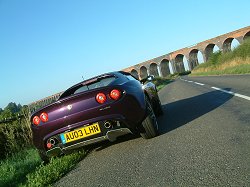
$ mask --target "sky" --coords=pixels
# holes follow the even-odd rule
[[[213,0],[205,0],[201,1],[193,0],[185,1],[175,0],[171,1],[163,0],[70,0],[21,0],[0,0],[0,108],[4,108],[10,102],[15,102],[24,105],[62,91],[85,79],[107,72],[120,70],[181,48],[189,46],[210,38],[248,26],[250,22],[249,0],[240,0],[236,1],[224,0],[217,1]]]

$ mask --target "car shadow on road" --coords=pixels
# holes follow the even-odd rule
[[[163,107],[164,115],[163,115],[158,118],[159,128],[160,134],[164,134],[188,123],[201,116],[206,114],[219,107],[228,101],[233,97],[233,95],[227,94],[216,90],[192,97],[186,99],[180,100],[165,104]],[[232,89],[228,88],[224,89],[229,91]]]

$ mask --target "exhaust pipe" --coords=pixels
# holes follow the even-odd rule
[[[112,125],[110,121],[106,121],[104,124],[105,128],[109,129],[110,127],[111,129]]]
[[[50,140],[51,145],[54,146],[56,142],[52,137]]]
[[[54,147],[58,142],[58,140],[57,139],[53,137],[54,138],[50,138],[47,142],[47,148],[50,149]]]

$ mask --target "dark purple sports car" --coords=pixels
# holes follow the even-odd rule
[[[34,144],[39,151],[40,157],[47,162],[49,157],[65,154],[70,150],[87,145],[96,143],[104,140],[115,141],[117,137],[130,133],[135,134],[140,133],[142,137],[148,139],[156,136],[158,129],[157,121],[155,115],[162,115],[162,110],[156,87],[151,81],[153,77],[149,75],[146,79],[139,81],[130,74],[125,72],[112,72],[95,77],[77,84],[66,90],[57,101],[40,109],[31,115],[31,126],[33,133],[33,140]]]

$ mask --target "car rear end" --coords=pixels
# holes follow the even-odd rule
[[[34,144],[38,149],[47,152],[48,156],[56,155],[67,152],[69,150],[86,145],[96,143],[105,140],[114,141],[119,136],[130,133],[136,132],[138,126],[145,117],[145,107],[143,91],[141,89],[141,85],[131,81],[126,81],[118,75],[109,75],[98,80],[108,79],[106,78],[115,77],[104,85],[96,84],[97,79],[77,86],[69,89],[58,101],[39,110],[32,115],[32,127]],[[85,90],[80,86],[94,86],[93,88]],[[80,93],[76,91],[80,89]]]

